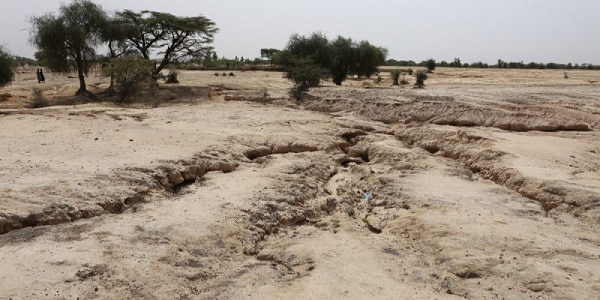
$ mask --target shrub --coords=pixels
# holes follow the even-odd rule
[[[309,58],[303,58],[299,59],[294,59],[293,64],[289,69],[287,73],[288,78],[294,82],[294,86],[291,91],[293,96],[297,98],[311,87],[315,87],[319,84],[321,79],[325,77],[327,73],[327,71],[317,65]]]
[[[178,78],[178,73],[175,71],[170,71],[166,77],[165,79],[165,83],[168,84],[175,84],[179,83]]]
[[[14,60],[12,56],[0,46],[0,87],[4,86],[13,80],[14,76]]]
[[[35,87],[32,89],[32,93],[31,95],[33,100],[30,104],[30,108],[34,109],[36,108],[40,108],[49,106],[49,102],[43,95],[43,91],[39,88]]]
[[[416,72],[416,81],[415,86],[422,88],[424,85],[424,81],[428,78],[427,74],[425,70],[420,70]]]
[[[399,85],[399,81],[398,83],[401,74],[401,70],[399,69],[395,69],[389,72],[391,76],[393,81],[393,85]]]
[[[231,73],[230,71],[229,76],[235,76],[235,75],[232,71]]]
[[[259,102],[263,103],[267,103],[267,102],[271,101],[270,95],[267,88],[265,87],[260,90],[260,98]]]
[[[221,75],[217,72],[216,73],[215,71],[214,76],[218,76],[217,77]]]
[[[428,73],[432,73],[435,68],[436,68],[436,64],[435,60],[431,59],[430,59],[426,61],[426,65]]]
[[[151,86],[156,84],[155,77],[152,75],[154,71],[154,64],[150,61],[135,57],[126,56],[117,58],[111,60],[109,64],[103,71],[105,76],[114,76],[115,86],[119,95],[118,102],[123,102],[130,96],[138,92],[145,87]]]

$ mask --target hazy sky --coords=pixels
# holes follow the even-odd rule
[[[144,1],[136,0],[95,0],[106,10],[156,10],[183,16],[203,15],[213,20],[220,29],[215,38],[214,46],[219,56],[233,57],[238,56],[254,58],[260,56],[260,48],[284,48],[292,33],[308,34],[315,31],[321,31],[331,38],[341,35],[356,40],[368,40],[374,45],[386,47],[389,51],[389,58],[420,61],[428,58],[451,61],[458,56],[463,63],[479,61],[494,63],[500,58],[507,61],[574,63],[587,63],[600,64],[600,0],[414,0],[410,1],[394,0],[364,1],[349,0],[178,0]],[[69,3],[69,0],[1,0],[0,25],[0,44],[4,44],[13,54],[32,57],[35,50],[27,42],[30,17],[48,12],[56,12],[61,2]]]

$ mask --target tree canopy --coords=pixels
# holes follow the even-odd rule
[[[99,5],[87,0],[76,0],[71,3],[61,5],[57,15],[50,13],[32,18],[31,42],[39,51],[35,56],[51,69],[57,71],[68,71],[74,68],[78,74],[80,86],[77,94],[87,93],[85,81],[85,76],[90,66],[90,62],[95,59],[95,48],[102,43],[101,34],[102,30],[106,25],[106,14]]]
[[[313,33],[308,36],[302,36],[298,34],[292,35],[285,49],[273,58],[273,62],[282,66],[287,70],[289,78],[294,79],[293,74],[297,74],[299,70],[291,70],[298,67],[297,61],[308,61],[324,70],[323,77],[332,77],[335,84],[340,85],[350,75],[355,75],[369,77],[377,72],[377,67],[385,63],[387,52],[385,48],[378,47],[371,45],[368,41],[354,42],[349,38],[345,38],[340,36],[331,42],[321,33]],[[312,84],[316,81],[311,80]],[[317,73],[311,72],[313,75]]]
[[[116,14],[125,22],[124,26],[130,28],[135,28],[135,30],[125,36],[128,43],[138,50],[142,57],[147,60],[151,59],[153,55],[159,55],[159,62],[155,69],[154,73],[159,74],[162,69],[170,63],[179,62],[188,59],[199,59],[204,57],[212,48],[208,45],[213,42],[214,36],[218,31],[218,29],[213,21],[203,16],[187,17],[179,17],[168,13],[149,11],[134,12],[130,10],[126,10]]]

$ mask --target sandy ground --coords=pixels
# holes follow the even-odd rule
[[[300,102],[286,98],[290,85],[281,73],[235,72],[235,76],[214,76],[214,72],[180,71],[180,89],[188,92],[182,101],[174,89],[146,94],[143,103],[121,106],[105,102],[27,109],[32,87],[39,86],[51,103],[68,103],[68,96],[76,90],[76,79],[50,74],[42,86],[23,73],[13,85],[0,89],[0,94],[11,95],[0,102],[0,232],[0,299],[540,299],[599,299],[600,289],[600,85],[588,82],[600,79],[600,72],[568,71],[569,79],[563,78],[563,71],[438,69],[426,83],[427,88],[390,87],[387,74],[381,86],[368,81],[349,80],[340,88],[327,83],[310,91]],[[92,75],[89,79],[92,90],[106,88],[107,81]],[[204,86],[210,87],[210,95],[194,94]]]

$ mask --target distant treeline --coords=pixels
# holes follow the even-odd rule
[[[593,70],[600,70],[600,65],[586,64],[588,63],[580,64],[574,64],[570,63],[566,64],[552,63],[540,63],[532,62],[528,63],[520,62],[506,62],[500,59],[496,64],[489,64],[481,62],[467,63],[462,63],[459,58],[455,58],[453,62],[442,61],[436,62],[436,66],[441,67],[468,68],[495,68],[518,69],[570,69]],[[390,59],[386,61],[386,66],[416,66],[427,67],[429,60],[424,61],[417,63],[411,60],[400,60]]]

